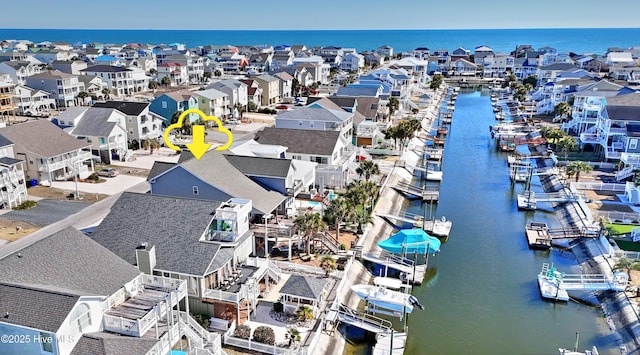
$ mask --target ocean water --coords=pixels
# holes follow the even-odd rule
[[[255,45],[260,44],[281,45],[303,44],[307,46],[336,46],[354,48],[359,51],[372,50],[383,45],[391,45],[396,52],[409,51],[418,47],[455,50],[458,46],[472,51],[476,46],[487,45],[500,52],[511,52],[519,44],[528,44],[536,48],[547,46],[555,48],[560,52],[589,53],[604,54],[609,47],[623,47],[640,46],[640,28],[626,29],[493,29],[471,30],[306,30],[302,31],[288,30],[80,30],[58,29],[0,29],[0,39],[27,39],[35,42],[50,41],[60,41],[72,43],[84,42],[117,43],[149,43],[154,44],[183,43],[190,47],[201,45]]]

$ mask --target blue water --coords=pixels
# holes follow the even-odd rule
[[[247,45],[268,44],[272,45],[289,44],[303,44],[307,46],[326,46],[330,45],[355,48],[359,51],[372,50],[382,45],[391,45],[396,52],[409,51],[418,47],[427,47],[431,49],[446,49],[453,50],[460,46],[472,51],[476,46],[487,45],[496,51],[511,52],[519,44],[529,44],[536,48],[547,46],[554,47],[560,52],[591,53],[604,54],[609,47],[627,47],[640,45],[640,28],[626,29],[512,29],[454,30],[316,30],[295,31],[289,30],[102,30],[36,29],[0,29],[0,39],[27,39],[35,42],[48,41],[62,41],[72,43],[84,42],[117,43],[147,43],[154,44],[183,43],[190,47],[201,45]]]
[[[543,301],[539,294],[536,278],[543,262],[553,262],[558,269],[567,272],[578,272],[576,259],[570,252],[529,250],[524,233],[524,227],[528,221],[539,221],[559,226],[554,214],[542,211],[524,212],[516,210],[516,195],[524,189],[521,183],[511,188],[505,154],[498,151],[490,138],[488,126],[495,123],[488,93],[468,92],[460,94],[456,103],[452,126],[446,143],[443,163],[444,179],[440,187],[440,200],[434,213],[436,217],[445,216],[454,222],[449,240],[442,245],[440,254],[430,258],[430,266],[436,275],[424,285],[414,288],[412,293],[426,306],[425,312],[412,312],[408,319],[409,334],[406,354],[555,354],[558,347],[573,347],[576,332],[580,332],[580,348],[585,349],[595,345],[604,353],[610,353],[615,347],[615,342],[602,317],[600,309],[572,302],[559,304]],[[423,213],[421,202],[411,202],[405,207],[410,212]],[[533,189],[540,191],[539,181]]]

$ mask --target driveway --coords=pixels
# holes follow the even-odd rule
[[[25,210],[13,210],[2,215],[3,218],[31,223],[44,226],[54,223],[78,212],[88,206],[90,204],[83,202],[62,201],[58,200],[43,199],[37,201],[37,206],[33,208]]]

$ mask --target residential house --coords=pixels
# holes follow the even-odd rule
[[[100,65],[113,66],[124,67],[126,62],[124,58],[111,55],[100,55],[93,59],[92,65]]]
[[[365,51],[362,54],[364,58],[365,65],[367,65],[372,68],[375,68],[380,66],[385,62],[384,57],[374,52]]]
[[[132,76],[132,70],[127,68],[108,65],[95,65],[82,70],[83,75],[91,75],[100,77],[105,82],[110,93],[117,96],[132,95],[136,92]]]
[[[130,144],[135,147],[142,148],[142,141],[154,139],[162,139],[164,120],[157,116],[150,113],[150,104],[145,102],[111,101],[106,102],[99,102],[94,104],[93,108],[104,108],[115,109],[126,116],[125,125],[127,133],[127,139]]]
[[[548,82],[552,82],[556,80],[560,73],[570,70],[577,69],[575,65],[567,63],[556,63],[540,67],[537,72],[538,82],[538,86],[542,86]]]
[[[86,62],[78,60],[67,60],[69,61],[56,60],[51,63],[52,68],[59,71],[75,75],[82,75],[81,70],[86,69],[88,66]]]
[[[326,278],[322,278],[309,276],[295,275],[291,275],[287,280],[280,290],[282,304],[284,308],[284,312],[293,314],[302,306],[310,307],[315,318],[319,315],[319,305],[328,295],[328,283]]]
[[[601,112],[606,107],[607,98],[617,96],[623,94],[623,86],[604,80],[585,80],[580,81],[573,95],[574,99],[570,120],[562,125],[562,130],[577,136],[581,136],[583,132],[594,133],[598,118]]]
[[[92,234],[91,238],[131,264],[135,265],[146,274],[185,282],[188,296],[188,310],[193,313],[210,315],[212,322],[211,327],[226,331],[232,323],[241,324],[248,320],[249,313],[254,310],[262,287],[268,287],[269,279],[279,280],[279,273],[270,267],[264,259],[249,258],[250,253],[255,252],[254,235],[249,225],[252,200],[233,198],[221,201],[124,192],[111,208],[110,212]]]
[[[435,65],[435,70],[429,69],[429,74],[433,73],[434,71],[438,71],[442,73],[447,73],[450,69],[451,62],[451,58],[449,50],[445,49],[435,49],[429,58],[429,61],[434,61]]]
[[[35,74],[42,73],[42,68],[38,65],[34,64],[28,61],[6,61],[4,62],[0,62],[0,74],[8,74],[16,85],[24,85],[26,82],[26,78]]]
[[[451,61],[455,63],[458,59],[464,59],[468,61],[469,61],[470,57],[470,51],[462,47],[459,47],[452,51],[451,56]]]
[[[233,112],[233,108],[238,107],[245,107],[248,103],[248,89],[247,85],[238,80],[232,79],[228,79],[220,81],[208,85],[206,89],[215,89],[223,92],[227,94],[228,96],[229,107],[225,111],[225,118],[231,116]]]
[[[35,52],[34,57],[39,61],[43,63],[50,64],[55,61],[60,60],[70,60],[72,56],[70,52],[65,50],[53,49],[42,49],[44,50],[39,50]]]
[[[640,67],[634,64],[630,65],[615,65],[609,67],[609,77],[615,80],[638,81],[640,69]]]
[[[347,53],[343,58],[340,67],[341,70],[349,72],[359,72],[361,68],[363,68],[365,64],[364,56],[362,54],[354,53]]]
[[[453,62],[452,68],[454,72],[454,75],[459,76],[476,76],[478,69],[478,65],[465,59],[461,58]]]
[[[44,91],[30,88],[26,86],[19,85],[15,87],[15,95],[13,101],[16,106],[16,112],[18,115],[33,116],[48,116],[50,112],[56,110],[56,101],[50,98],[50,94]]]
[[[256,108],[260,108],[262,105],[264,93],[263,95],[263,88],[259,86],[258,81],[253,79],[240,79],[240,81],[247,85],[247,89],[248,103],[252,104]]]
[[[384,46],[381,46],[376,49],[376,53],[381,56],[384,57],[392,58],[394,54],[394,49],[392,46],[386,45],[382,45]]]
[[[178,91],[166,92],[155,98],[151,103],[149,109],[151,113],[164,118],[165,126],[169,126],[171,123],[172,116],[179,111],[183,112],[189,109],[197,109],[199,108],[197,96],[191,90],[180,90]],[[190,122],[193,122],[199,118],[197,114],[189,114],[189,118]]]
[[[120,160],[125,161],[129,154],[126,124],[126,116],[121,112],[113,108],[91,107],[86,110],[77,118],[74,126],[69,130],[69,134],[81,141],[86,141],[90,146],[92,153],[100,157],[103,163],[111,164],[113,160]],[[61,115],[58,119],[63,119]]]
[[[293,86],[293,81],[294,77],[286,72],[283,71],[273,74],[273,76],[279,79],[280,86],[280,90],[283,102],[292,102],[293,96],[292,90]]]
[[[414,86],[425,85],[429,81],[428,70],[429,63],[428,60],[423,60],[410,56],[397,60],[395,60],[390,63],[390,67],[397,69],[403,69],[407,75],[411,76],[411,80],[407,83],[410,87],[412,83],[419,84]]]
[[[15,158],[13,147],[13,142],[0,135],[0,204],[5,208],[12,208],[27,200],[28,196],[26,181],[24,171],[23,161]]]
[[[245,55],[235,52],[222,52],[215,58],[216,62],[221,63],[224,71],[235,72],[244,69],[248,66],[248,61]]]
[[[149,83],[151,78],[146,75],[145,71],[134,66],[131,70],[131,76],[133,81],[134,89],[134,93],[144,92],[145,91],[149,91]]]
[[[0,306],[5,314],[0,320],[0,330],[1,334],[32,339],[28,342],[0,342],[0,353],[12,354],[27,353],[70,355],[81,354],[118,354],[134,352],[138,354],[165,354],[185,336],[193,346],[184,350],[199,351],[209,350],[220,355],[220,336],[211,335],[211,342],[205,346],[205,338],[210,335],[189,316],[189,309],[184,303],[187,293],[186,281],[142,274],[137,268],[75,229],[67,228],[42,237],[31,235],[12,245],[0,255]],[[142,256],[145,250],[130,250]],[[193,328],[194,332],[188,332],[185,328]]]
[[[417,47],[411,52],[413,56],[419,59],[424,60],[428,60],[431,55],[430,53],[430,49],[426,47]]]
[[[76,175],[85,178],[91,173],[83,162],[91,159],[90,144],[74,138],[47,120],[33,120],[0,128],[0,135],[14,143],[14,153],[16,158],[25,161],[25,170],[27,179],[51,185],[54,180],[65,180]]]
[[[265,73],[270,71],[272,67],[272,61],[274,56],[273,53],[256,53],[250,55],[248,59],[248,64],[247,68],[248,72],[261,73]]]
[[[359,96],[368,97],[372,97],[381,98],[383,95],[383,85],[354,85],[350,84],[345,87],[339,87],[337,93],[336,91],[335,96],[350,96],[361,97]]]
[[[474,59],[474,63],[478,65],[483,65],[484,63],[484,58],[487,56],[491,56],[495,54],[492,48],[489,47],[484,45],[482,45],[475,48],[474,51],[473,55]]]
[[[225,118],[225,111],[229,106],[228,95],[221,91],[214,89],[207,89],[205,90],[194,91],[194,93],[197,97],[199,109],[208,116],[214,116],[218,118]]]
[[[84,91],[88,93],[90,97],[85,100],[94,100],[104,99],[105,95],[103,92],[104,89],[107,89],[107,85],[100,77],[91,75],[78,75],[78,81],[84,85]]]
[[[350,141],[353,134],[353,122],[354,112],[347,112],[330,100],[326,98],[322,98],[311,103],[306,106],[297,108],[293,110],[281,112],[276,116],[275,123],[276,128],[302,129],[305,130],[331,130],[340,131],[342,138],[346,141]]]
[[[486,54],[483,58],[482,67],[483,65],[483,77],[504,77],[507,72],[514,72],[514,57],[505,53],[497,53],[495,54]]]
[[[164,78],[169,78],[169,86],[176,87],[174,86],[187,85],[189,82],[189,78],[188,73],[186,69],[182,64],[174,62],[170,62],[166,63],[160,64],[157,67],[157,76],[158,82],[162,83]]]
[[[169,55],[164,58],[164,63],[179,63],[186,72],[186,77],[185,83],[199,83],[203,82],[204,76],[204,60],[202,57],[195,55],[177,54]],[[164,64],[162,63],[158,63],[158,68]]]
[[[50,93],[52,98],[56,100],[58,107],[64,107],[64,108],[76,106],[77,100],[77,96],[80,92],[85,91],[83,83],[78,80],[78,76],[61,72],[56,70],[57,71],[48,71],[30,76],[25,79],[27,86],[31,88],[44,91]]]
[[[316,168],[316,183],[321,191],[326,187],[343,188],[356,177],[355,150],[350,141],[346,141],[338,130],[311,130],[267,127],[255,134],[254,140],[261,144],[287,146],[285,158],[315,162],[319,164]]]
[[[262,105],[266,106],[279,103],[283,100],[280,92],[280,84],[279,79],[273,76],[267,74],[263,74],[254,78],[257,83],[262,90]]]
[[[607,65],[612,66],[636,65],[637,63],[633,58],[630,52],[611,52],[607,53],[605,61]]]
[[[11,51],[0,51],[0,62],[11,61],[27,61],[29,56],[29,55],[21,51],[13,50],[9,50]]]
[[[281,51],[275,51],[272,56],[271,61],[270,70],[279,70],[285,67],[290,66],[294,64],[295,52],[288,50],[283,50]]]
[[[9,79],[8,75],[0,76],[0,115],[5,116],[14,115],[16,111],[17,107],[14,97],[15,97],[15,91],[16,85]]]
[[[578,67],[586,70],[590,72],[600,73],[609,71],[609,65],[605,61],[600,58],[595,58],[592,56],[580,56],[575,58],[575,62]]]

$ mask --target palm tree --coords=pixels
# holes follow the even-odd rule
[[[298,320],[303,321],[312,320],[314,319],[313,310],[309,307],[304,305],[299,307],[299,309],[295,311],[295,314],[298,318]]]
[[[364,176],[365,180],[365,181],[369,181],[372,175],[378,175],[380,172],[379,165],[371,160],[362,160],[364,161],[360,161],[358,168],[357,167],[356,172],[360,177]]]
[[[555,106],[553,112],[555,115],[559,115],[563,118],[565,118],[570,115],[572,110],[571,105],[570,105],[566,102],[561,102],[556,105]]]
[[[609,235],[609,231],[606,225],[610,223],[610,222],[609,218],[607,216],[601,215],[597,217],[596,222],[598,223],[599,229],[599,235],[602,236],[607,236]]]
[[[363,208],[359,208],[361,209],[356,209],[355,218],[355,222],[357,222],[357,227],[356,234],[363,234],[363,228],[362,230],[363,225],[367,225],[373,221],[373,217],[372,216],[368,211]]]
[[[152,77],[153,76],[157,74],[157,70],[155,68],[151,68],[149,71],[149,73]]]
[[[395,97],[390,97],[387,104],[387,107],[389,107],[390,115],[392,116],[399,107],[399,100]]]
[[[157,81],[153,80],[149,82],[148,87],[149,89],[154,91],[155,92],[159,86],[159,83]]]
[[[170,121],[170,124],[173,124],[178,123],[179,118],[183,111],[182,110],[178,110],[173,113],[173,114]]]
[[[322,219],[321,215],[318,213],[306,213],[299,216],[295,219],[294,223],[300,232],[302,232],[306,240],[306,254],[309,256],[311,252],[310,248],[313,237],[313,233],[323,231],[326,227],[326,225]]]
[[[332,256],[328,255],[324,255],[321,260],[320,267],[326,272],[325,277],[329,277],[330,273],[334,271],[337,267],[336,261]]]
[[[101,92],[104,96],[104,99],[107,100],[110,98],[110,92],[108,88],[103,88],[101,91]]]
[[[637,261],[633,261],[629,259],[623,257],[619,259],[619,260],[613,267],[613,271],[622,270],[623,270],[628,273],[629,275],[631,270],[636,268],[639,266],[638,265]]]
[[[336,231],[336,239],[339,239],[340,226],[344,222],[352,219],[354,210],[353,207],[349,202],[349,201],[342,197],[339,197],[331,201],[331,203],[325,211],[325,219],[333,221]]]
[[[291,346],[301,340],[300,332],[297,328],[293,327],[287,329],[286,338],[289,339],[289,346]]]
[[[566,136],[565,132],[559,128],[554,126],[547,126],[540,129],[540,133],[542,137],[543,137],[549,141],[551,141],[554,146],[556,146],[555,145],[559,139]]]
[[[565,161],[566,162],[568,157],[568,153],[577,149],[577,142],[575,138],[570,136],[564,136],[557,141],[556,145],[564,155]]]
[[[566,172],[568,176],[572,176],[575,175],[575,182],[579,181],[579,177],[581,172],[590,172],[592,169],[592,167],[586,163],[581,161],[574,161],[567,164],[566,168]]]
[[[81,102],[83,106],[86,98],[90,96],[86,91],[82,91],[78,93],[77,97]]]
[[[171,84],[171,80],[168,76],[164,76],[161,80],[160,83],[165,86],[167,87]]]

